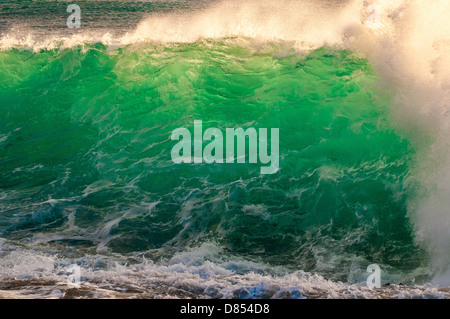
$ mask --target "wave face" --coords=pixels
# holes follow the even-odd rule
[[[221,296],[247,297],[224,290],[226,285],[214,276],[240,276],[246,286],[274,280],[282,288],[277,296],[301,297],[303,293],[286,287],[301,270],[299,285],[312,284],[305,272],[319,275],[321,284],[330,280],[353,284],[365,282],[367,265],[377,263],[383,268],[385,282],[428,282],[431,278],[444,285],[447,279],[448,226],[446,168],[448,164],[446,108],[449,94],[446,32],[425,23],[429,18],[445,26],[443,15],[450,7],[444,0],[433,7],[419,1],[379,3],[380,25],[368,24],[368,3],[357,1],[329,2],[325,1],[245,2],[168,2],[128,4],[114,0],[112,7],[140,6],[128,21],[131,25],[145,11],[150,15],[131,30],[126,23],[107,30],[92,26],[72,34],[58,26],[46,37],[15,16],[10,30],[3,33],[0,43],[0,232],[2,251],[0,275],[28,278],[36,274],[57,274],[58,265],[76,262],[85,267],[90,279],[97,270],[102,275],[126,262],[146,272],[188,272],[202,278],[214,278],[223,290]],[[171,132],[178,127],[193,128],[193,121],[202,119],[204,128],[280,128],[280,171],[272,175],[260,175],[260,164],[174,164],[171,160]],[[342,286],[326,283],[326,289],[343,290]],[[23,258],[30,250],[34,251],[34,258]],[[110,14],[99,13],[99,18],[110,19]],[[428,59],[416,61],[425,52]],[[39,5],[61,6],[48,2]]]

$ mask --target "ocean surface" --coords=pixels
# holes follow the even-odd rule
[[[222,298],[449,298],[450,275],[450,112],[450,37],[448,1],[352,1],[14,1],[0,1],[0,296],[62,298],[70,289],[65,285],[71,264],[80,267],[81,292],[75,297]],[[183,126],[192,131],[194,120],[203,120],[203,128],[279,128],[280,169],[276,174],[261,175],[261,164],[173,163],[171,131]],[[366,287],[367,267],[375,263],[381,268],[381,283],[390,285],[377,291]],[[66,8],[73,2],[81,7],[81,29],[68,29]]]

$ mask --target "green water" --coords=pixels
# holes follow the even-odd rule
[[[157,259],[213,240],[229,254],[260,262],[316,272],[332,278],[345,277],[354,261],[379,263],[405,272],[420,266],[424,259],[415,245],[406,207],[408,171],[414,152],[410,144],[392,125],[389,112],[390,96],[379,88],[378,78],[367,61],[348,51],[326,48],[307,53],[297,53],[286,44],[250,44],[234,38],[221,41],[205,41],[192,44],[138,45],[117,49],[109,49],[99,44],[73,48],[42,51],[11,50],[0,53],[0,237],[29,245],[37,241],[61,252],[69,248],[90,252],[132,255],[142,251]],[[179,127],[193,128],[193,120],[202,120],[204,128],[280,128],[280,172],[261,176],[259,164],[173,164],[170,153],[176,142],[170,140],[171,131]]]

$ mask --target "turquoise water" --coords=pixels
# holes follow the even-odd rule
[[[85,297],[294,298],[449,298],[448,291],[429,287],[450,285],[449,153],[450,119],[448,115],[450,74],[448,17],[450,6],[447,0],[384,2],[317,0],[259,1],[255,0],[105,1],[76,1],[81,9],[81,29],[71,29],[66,26],[69,1],[0,1],[0,282],[0,298],[15,290],[19,296],[64,297],[70,289],[64,285],[74,264],[80,266]],[[225,135],[226,129],[269,129],[268,145],[279,146],[279,170],[273,174],[261,174],[262,160],[249,164],[255,145],[261,150],[265,137],[245,147],[245,163],[174,163],[171,154],[178,141],[170,139],[175,129],[185,128],[194,136],[194,122],[202,120],[203,129],[216,128]],[[380,265],[382,289],[367,289],[368,265]],[[272,129],[279,129],[279,139],[273,137]]]
[[[212,241],[228,255],[259,263],[316,273],[331,279],[347,281],[356,260],[364,270],[371,263],[378,263],[394,272],[407,273],[425,264],[423,253],[414,243],[412,227],[407,217],[408,179],[415,152],[407,137],[393,124],[389,107],[393,97],[379,86],[379,78],[366,59],[350,51],[331,47],[300,53],[287,43],[271,42],[262,46],[251,40],[231,38],[181,44],[138,44],[115,48],[97,44],[43,50],[36,52],[20,49],[3,50],[0,56],[0,237],[24,245],[40,244],[59,254],[117,254],[126,258],[141,255],[155,261]],[[170,140],[171,132],[180,126],[193,130],[193,120],[202,120],[204,128],[280,128],[280,171],[272,175],[260,175],[260,164],[173,164],[169,153],[176,142]]]

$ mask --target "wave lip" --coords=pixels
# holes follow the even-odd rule
[[[19,26],[14,27],[14,30],[5,33],[0,40],[0,48],[6,50],[15,47],[30,48],[37,52],[42,49],[66,48],[89,43],[99,42],[111,46],[123,46],[145,42],[158,43],[191,43],[206,39],[220,39],[232,37],[250,38],[265,41],[272,41],[276,40],[297,42],[300,49],[316,49],[324,45],[336,45],[341,44],[346,30],[353,25],[360,25],[360,3],[356,1],[347,1],[346,5],[338,5],[325,1],[302,0],[304,1],[285,0],[277,2],[249,0],[245,1],[232,0],[213,3],[205,9],[190,10],[186,12],[177,10],[169,13],[156,12],[141,21],[134,30],[121,29],[99,30],[87,29],[78,31],[72,35],[62,32],[44,36],[33,31],[28,32]]]

